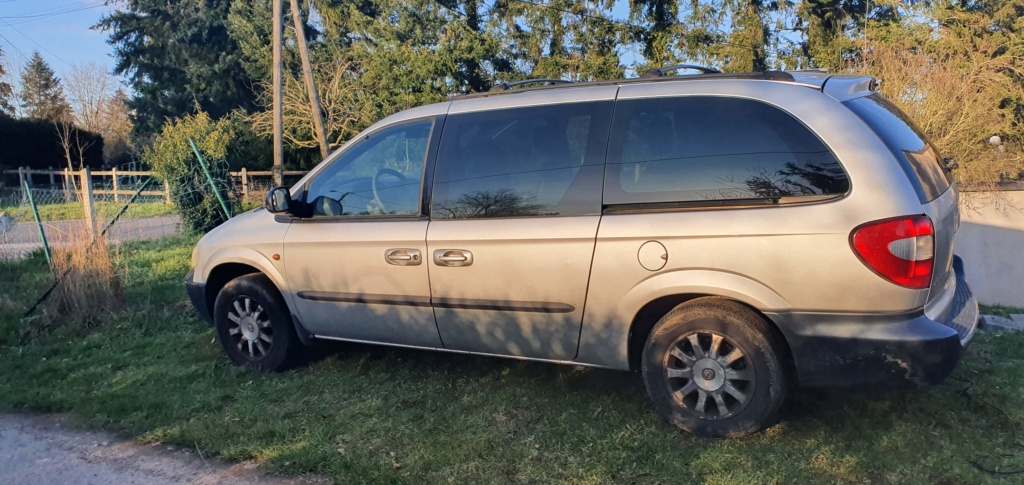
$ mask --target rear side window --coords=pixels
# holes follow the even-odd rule
[[[747,99],[699,96],[620,101],[616,106],[605,184],[605,204],[670,203],[716,204],[722,201],[777,203],[784,198],[801,198],[843,195],[849,190],[849,181],[842,167],[824,143],[792,116],[770,105]]]
[[[590,215],[601,214],[601,185],[606,138],[612,102],[593,102],[485,111],[448,116],[442,133],[432,192],[431,219],[444,219]]]
[[[902,167],[914,185],[920,199],[924,203],[930,202],[944,193],[950,186],[953,181],[952,174],[944,169],[940,158],[933,146],[904,112],[877,93],[869,96],[852,99],[843,103],[871,127],[886,144],[899,161]]]

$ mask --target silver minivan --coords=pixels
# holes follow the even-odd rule
[[[877,94],[873,78],[810,72],[667,76],[655,71],[640,79],[533,87],[509,86],[405,111],[380,121],[342,147],[292,187],[271,190],[265,207],[239,216],[206,235],[195,247],[186,286],[193,305],[215,329],[222,348],[235,364],[275,371],[296,363],[318,338],[497,356],[640,372],[655,408],[671,423],[698,436],[742,436],[770,426],[791,387],[937,384],[952,372],[975,331],[979,311],[952,245],[959,222],[958,191],[945,161],[902,111]]]

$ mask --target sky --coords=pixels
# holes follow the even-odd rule
[[[70,65],[93,62],[110,70],[114,66],[113,48],[106,43],[107,33],[91,29],[104,14],[115,10],[115,1],[101,0],[0,0],[0,44],[5,56],[5,65],[13,67],[8,71],[19,72],[19,67],[26,64],[34,51],[38,51],[61,78],[65,78],[70,69]],[[628,16],[628,2],[618,1],[612,10],[612,17],[621,20]],[[624,50],[622,59],[627,65],[638,57],[635,52]],[[17,75],[11,80],[17,83]]]
[[[110,70],[114,64],[112,47],[106,43],[107,34],[91,29],[105,13],[115,10],[112,6],[105,6],[105,0],[0,0],[0,42],[5,56],[4,63],[14,71],[26,64],[34,51],[38,51],[61,79],[66,76],[72,64],[76,65],[88,62],[93,62]]]

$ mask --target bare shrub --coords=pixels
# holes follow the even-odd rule
[[[99,238],[94,241],[84,226],[68,235],[66,243],[58,245],[54,250],[53,259],[55,275],[65,275],[55,289],[50,301],[50,309],[60,317],[60,323],[71,323],[86,329],[94,326],[111,313],[122,309],[123,295],[120,278],[106,238]]]
[[[339,146],[361,129],[367,117],[361,98],[363,93],[358,81],[358,73],[352,63],[316,63],[312,67],[318,90],[324,123],[329,145],[333,147]],[[313,120],[310,111],[309,93],[300,77],[286,75],[283,90],[283,135],[285,140],[294,147],[313,148],[318,146]],[[255,133],[266,138],[273,136],[272,89],[264,89],[260,101],[265,106],[264,110],[250,115],[249,120]]]
[[[972,39],[971,43],[951,34],[940,38],[933,50],[874,44],[867,58],[866,73],[879,77],[882,94],[910,115],[937,146],[942,155],[956,160],[960,166],[954,173],[961,184],[984,186],[999,182],[1003,177],[1014,178],[1024,169],[1020,148],[1021,131],[1014,116],[1011,101],[1024,98],[1024,87],[1018,81],[1024,74],[1021,57],[1008,52],[1005,40],[988,38]],[[1008,141],[1002,151],[988,142],[994,134]],[[1011,47],[1012,51],[1020,51],[1019,47]]]

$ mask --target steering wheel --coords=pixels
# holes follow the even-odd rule
[[[395,170],[387,168],[380,168],[372,178],[371,186],[375,203],[379,207],[382,212],[387,213],[387,209],[382,202],[379,196],[378,187],[378,181],[382,176],[387,175],[393,176],[399,180],[399,182],[407,180],[406,176]]]

